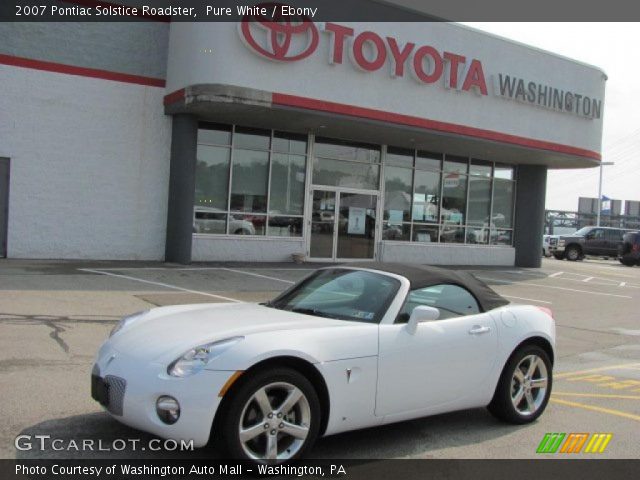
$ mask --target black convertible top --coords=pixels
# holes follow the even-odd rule
[[[471,292],[479,303],[483,311],[488,311],[505,305],[510,302],[502,297],[483,282],[479,280],[471,274],[463,271],[449,270],[432,266],[397,263],[375,262],[356,262],[340,265],[346,267],[371,269],[403,276],[409,280],[412,290],[440,284],[448,284],[461,286]]]

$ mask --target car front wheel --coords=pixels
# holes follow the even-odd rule
[[[228,452],[234,458],[263,463],[284,463],[300,457],[313,445],[319,433],[321,410],[318,396],[311,382],[296,370],[285,368],[279,368],[258,372],[244,382],[230,400],[230,405],[222,422],[222,437]]]
[[[565,254],[567,260],[572,261],[576,261],[580,259],[581,255],[581,253],[578,247],[572,246],[568,248],[567,247]]]
[[[552,384],[552,366],[547,354],[541,347],[530,345],[522,348],[515,352],[506,364],[492,400],[488,407],[489,411],[500,420],[516,424],[524,424],[534,421],[542,414],[546,407],[550,396]]]

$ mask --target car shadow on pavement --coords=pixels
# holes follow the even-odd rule
[[[335,435],[319,439],[316,445],[306,456],[311,459],[370,459],[414,457],[433,458],[436,451],[476,444],[511,433],[526,426],[509,425],[496,421],[484,408],[446,414]],[[22,448],[15,451],[17,459],[182,459],[186,460],[207,459],[222,459],[220,452],[212,446],[198,449],[182,451],[176,449],[174,441],[169,441],[168,448],[163,448],[164,440],[121,424],[104,412],[98,412],[49,420],[27,427],[19,433],[18,445]]]
[[[498,421],[485,409],[473,409],[432,416],[378,427],[344,433],[320,439],[314,449],[308,456],[313,458],[358,459],[371,459],[412,457],[421,458],[450,457],[451,454],[437,455],[437,451],[479,444],[514,432],[527,426],[511,425]],[[482,451],[478,450],[478,458],[483,458]]]

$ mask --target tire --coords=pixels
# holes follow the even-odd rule
[[[233,458],[261,463],[285,463],[301,457],[312,447],[318,437],[321,421],[321,410],[319,398],[311,382],[296,370],[281,367],[267,370],[259,371],[244,380],[226,404],[219,426],[220,442],[228,454]],[[286,412],[279,412],[285,401],[294,391],[296,396],[300,395],[291,408],[285,406]],[[245,430],[246,440],[241,439],[241,429]],[[295,432],[295,437],[289,432]]]
[[[565,253],[565,257],[570,261],[576,261],[581,259],[582,255],[580,248],[574,245],[573,245],[566,248]]]
[[[637,263],[633,260],[623,259],[619,259],[620,263],[625,266],[630,267],[634,266]]]
[[[239,235],[250,235],[251,233],[248,229],[240,228],[235,231],[234,234]]]
[[[564,258],[564,253],[554,253],[553,255],[555,259],[559,260],[563,260]]]
[[[544,411],[548,403],[552,386],[552,366],[548,355],[543,349],[535,345],[525,345],[512,354],[504,368],[492,400],[487,409],[497,418],[505,422],[515,424],[525,424],[535,421]],[[531,385],[528,373],[532,360],[536,364],[531,379],[536,380],[546,378],[546,383],[538,382],[536,387]]]

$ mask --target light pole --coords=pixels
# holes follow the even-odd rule
[[[597,222],[596,226],[600,226],[601,219],[602,199],[602,194],[603,172],[603,166],[614,165],[614,162],[600,162],[599,171],[599,181],[597,209]]]

